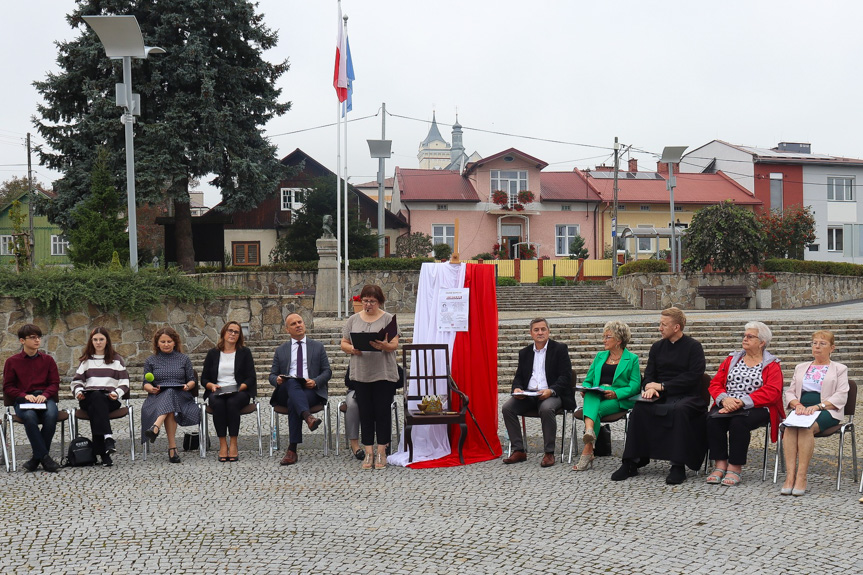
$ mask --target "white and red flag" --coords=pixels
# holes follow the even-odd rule
[[[348,96],[347,49],[342,16],[341,5],[339,1],[338,8],[338,28],[333,85],[336,91],[339,102],[344,102]]]

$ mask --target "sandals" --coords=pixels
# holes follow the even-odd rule
[[[588,444],[593,444],[596,440],[596,436],[594,431],[592,427],[585,430],[583,437],[583,443]]]
[[[584,471],[590,468],[595,458],[594,454],[581,454],[580,457],[575,466],[571,467],[573,471]]]
[[[237,462],[238,460],[238,455],[234,456],[228,456],[227,459],[228,462]]]
[[[218,462],[228,462],[229,460],[230,459],[226,456],[219,456],[218,458]]]
[[[152,428],[146,430],[145,433],[146,436],[150,442],[150,443],[154,443],[160,432],[160,429],[158,425],[153,425]]]
[[[169,462],[174,463],[181,463],[181,459],[177,454],[177,448],[175,447],[173,448],[169,448],[168,452],[169,456]],[[171,452],[173,452],[173,455],[171,455]]]
[[[373,469],[373,455],[370,453],[366,453],[364,457],[364,460],[362,464],[362,469],[366,470],[370,470]]]
[[[724,486],[734,486],[738,485],[741,481],[741,476],[739,472],[727,471],[724,478],[722,479],[721,484]]]
[[[707,484],[716,485],[721,483],[726,473],[726,469],[715,468],[711,474],[707,476],[706,481]]]

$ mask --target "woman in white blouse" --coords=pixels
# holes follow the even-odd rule
[[[808,428],[786,426],[782,441],[786,467],[786,478],[781,490],[782,495],[802,496],[806,493],[808,468],[814,451],[814,435],[820,431],[839,424],[847,399],[849,384],[846,365],[831,361],[830,356],[835,349],[834,336],[831,331],[819,330],[812,335],[812,351],[813,361],[797,364],[790,386],[785,390],[784,399],[788,410],[801,415],[819,414],[814,424]]]
[[[217,346],[208,352],[204,362],[201,380],[205,388],[204,398],[212,409],[214,427],[220,443],[218,461],[223,462],[238,461],[238,439],[241,409],[250,403],[250,398],[256,396],[256,375],[252,353],[245,345],[241,326],[236,322],[229,322],[222,328]]]

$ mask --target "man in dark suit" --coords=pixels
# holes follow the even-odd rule
[[[572,384],[572,368],[567,346],[562,343],[549,339],[549,325],[543,317],[531,320],[530,333],[534,343],[520,350],[517,369],[512,385],[512,397],[503,405],[502,412],[504,421],[512,446],[512,455],[502,461],[506,464],[517,463],[527,460],[519,416],[532,410],[537,410],[541,421],[545,453],[541,463],[541,467],[549,467],[555,464],[556,412],[559,408],[574,409],[576,404]],[[531,396],[524,396],[523,392],[529,392]]]
[[[271,405],[278,405],[288,408],[290,445],[280,464],[289,465],[298,462],[297,445],[302,442],[302,424],[304,420],[310,430],[314,431],[321,423],[321,419],[313,417],[310,412],[310,407],[326,403],[328,396],[328,382],[332,374],[326,351],[322,343],[306,337],[306,327],[300,314],[290,314],[285,321],[285,327],[292,340],[277,347],[273,360],[269,380],[275,389],[271,399]]]

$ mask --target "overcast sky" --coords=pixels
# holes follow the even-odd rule
[[[855,27],[863,18],[863,2],[783,0],[668,1],[484,0],[463,1],[343,0],[356,76],[352,120],[349,126],[348,168],[352,184],[376,179],[377,162],[369,158],[365,140],[381,137],[380,103],[386,102],[388,113],[415,119],[387,116],[386,132],[395,153],[385,169],[390,177],[396,165],[415,169],[418,144],[426,136],[433,109],[447,141],[457,110],[467,152],[488,156],[512,146],[549,163],[548,171],[584,168],[609,160],[615,135],[624,145],[659,154],[665,145],[701,146],[713,139],[769,148],[781,141],[811,141],[813,152],[863,158],[860,115],[861,78],[857,70],[863,39]],[[336,127],[313,129],[336,121],[337,107],[332,81],[337,19],[337,0],[260,0],[267,25],[280,33],[278,46],[265,55],[271,61],[289,59],[291,68],[280,80],[284,100],[292,101],[292,110],[266,127],[282,157],[299,147],[334,171],[336,164]],[[54,41],[78,35],[64,20],[75,4],[70,0],[6,1],[0,23],[0,75],[4,83],[0,108],[0,180],[26,174],[24,136],[29,130],[40,143],[30,120],[39,98],[31,82],[56,69]],[[34,172],[39,180],[48,183],[59,176],[37,165]],[[638,152],[641,167],[654,167],[655,156]],[[208,206],[218,202],[217,192],[207,192]]]

